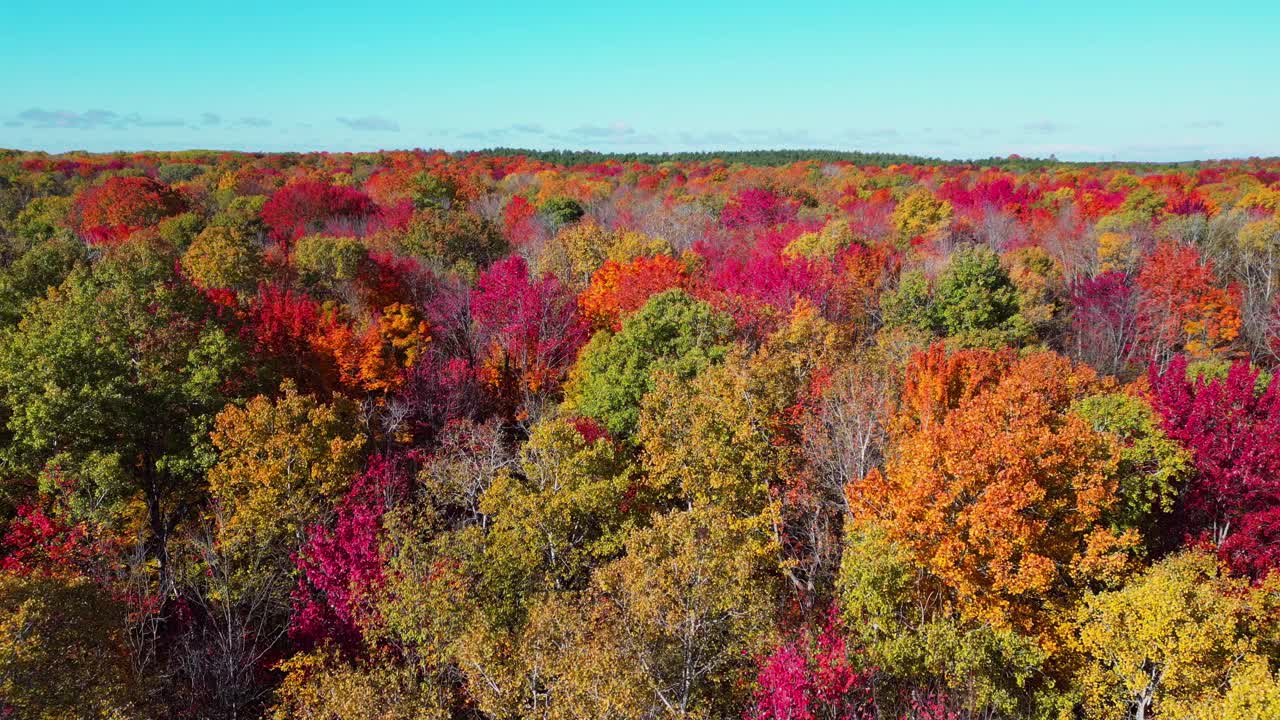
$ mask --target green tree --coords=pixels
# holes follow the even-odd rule
[[[540,212],[544,215],[556,226],[562,226],[574,223],[581,219],[586,212],[577,200],[566,197],[559,196],[550,198],[542,203],[539,207]]]
[[[972,710],[993,710],[1011,717],[1032,717],[1046,706],[1051,708],[1062,701],[1044,688],[1043,673],[1046,654],[1033,639],[986,623],[967,623],[957,618],[946,601],[943,589],[916,565],[908,549],[890,539],[883,529],[873,524],[860,524],[848,529],[838,582],[842,610],[853,638],[866,650],[868,661],[885,673],[888,687],[941,686]],[[885,692],[886,709],[893,704],[893,693]]]
[[[1020,313],[1019,292],[993,251],[983,246],[957,251],[950,264],[940,277],[933,294],[932,314],[937,328],[960,347],[1000,347],[1017,344],[1030,338],[1030,326]]]
[[[582,351],[567,393],[570,408],[601,421],[614,436],[623,439],[630,438],[638,424],[641,400],[654,386],[656,373],[665,372],[679,380],[688,381],[706,367],[723,359],[732,330],[731,319],[677,288],[654,296],[637,312],[623,321],[622,329],[615,335],[604,330],[596,334]]]
[[[358,239],[317,236],[307,236],[297,241],[293,251],[293,262],[306,284],[319,286],[332,291],[341,283],[353,281],[368,258],[368,251]]]
[[[1111,434],[1120,450],[1119,464],[1116,470],[1118,503],[1111,513],[1110,521],[1121,526],[1138,528],[1148,540],[1153,539],[1158,521],[1170,513],[1185,481],[1189,478],[1192,468],[1190,452],[1166,435],[1159,426],[1159,419],[1150,405],[1144,399],[1121,393],[1106,393],[1085,398],[1074,404],[1072,411],[1090,423],[1096,431]]]
[[[160,562],[162,580],[168,577],[167,541],[179,523],[192,515],[201,502],[204,473],[215,457],[208,436],[215,413],[227,402],[232,379],[244,356],[235,340],[204,316],[201,294],[175,276],[173,255],[152,247],[131,242],[90,269],[78,269],[45,298],[30,306],[18,325],[0,336],[0,398],[10,436],[4,455],[19,483],[38,480],[46,493],[70,492],[69,504],[78,515],[105,519],[129,508],[131,501],[142,500],[149,553]],[[70,486],[58,481],[63,477],[75,479]]]
[[[60,285],[75,267],[88,259],[85,244],[65,233],[60,233],[47,239],[27,242],[20,236],[11,237],[11,244],[0,252],[0,258],[3,262],[0,266],[0,324],[7,326],[17,323],[28,303],[45,295],[49,289]]]
[[[522,450],[517,468],[502,471],[481,499],[480,510],[492,519],[486,545],[486,581],[494,597],[516,602],[535,593],[583,588],[589,580],[591,569],[620,554],[628,530],[636,524],[638,512],[627,513],[628,507],[643,504],[643,498],[627,498],[637,481],[624,453],[606,437],[587,438],[571,421],[552,418],[537,424]],[[521,608],[514,606],[506,609],[509,617]]]

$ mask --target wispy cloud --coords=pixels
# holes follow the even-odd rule
[[[737,134],[730,132],[710,131],[708,132],[683,132],[679,134],[678,138],[681,143],[687,146],[710,149],[741,145],[741,139]]]
[[[1216,119],[1207,119],[1188,123],[1187,127],[1193,129],[1216,129],[1224,127],[1224,121]]]
[[[241,117],[237,122],[237,124],[245,127],[260,128],[268,127],[272,125],[272,121],[265,118],[253,116]]]
[[[519,143],[525,141],[532,136],[543,136],[548,132],[542,125],[534,123],[518,123],[497,128],[470,130],[456,133],[457,137],[465,141],[502,145],[500,144]],[[453,134],[446,131],[442,134]]]
[[[591,139],[616,139],[630,136],[635,134],[635,130],[627,123],[617,122],[606,126],[592,125],[583,125],[569,130],[568,135]]]
[[[660,143],[658,136],[648,133],[641,133],[626,122],[615,122],[608,125],[600,125],[586,124],[575,127],[563,133],[550,135],[551,140],[582,146],[656,145]]]
[[[215,126],[220,124],[222,120],[221,116],[219,114],[211,112],[206,112],[201,114],[201,123],[206,126]]]
[[[1029,132],[1047,135],[1061,132],[1069,128],[1060,123],[1049,120],[1041,120],[1026,123],[1022,125],[1022,129]]]
[[[336,120],[352,130],[374,132],[398,132],[400,128],[399,124],[393,120],[379,116],[372,115],[354,118],[340,117]]]
[[[736,133],[753,145],[773,148],[786,147],[814,147],[820,144],[827,144],[817,138],[810,130],[793,128],[754,128],[740,130]]]
[[[157,118],[144,116],[139,113],[122,114],[112,111],[100,109],[92,109],[81,112],[65,110],[48,110],[40,108],[30,108],[19,113],[5,124],[11,127],[29,127],[39,129],[109,129],[179,127],[186,125],[184,120],[176,118]]]

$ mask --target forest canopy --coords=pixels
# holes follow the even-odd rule
[[[1280,161],[1258,159],[1166,164],[1076,163],[1014,157],[959,162],[895,155],[802,150],[648,154],[497,149],[477,152],[251,153],[204,151],[58,155],[0,149],[0,718],[555,719],[943,720],[1280,718]]]

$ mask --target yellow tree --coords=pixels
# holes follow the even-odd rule
[[[321,519],[334,500],[346,491],[353,474],[358,470],[365,439],[356,429],[354,403],[340,397],[331,403],[323,403],[313,396],[300,394],[290,381],[281,385],[281,396],[274,400],[262,395],[250,400],[244,408],[230,406],[217,416],[212,438],[220,456],[207,477],[217,509],[220,539],[225,543],[285,552],[302,541],[308,527]]]
[[[1257,614],[1261,604],[1252,602],[1246,582],[1228,577],[1216,558],[1198,551],[1188,551],[1162,561],[1118,590],[1089,595],[1080,605],[1076,620],[1076,642],[1087,659],[1078,677],[1088,715],[1093,718],[1112,718],[1124,715],[1140,720],[1149,717],[1190,717],[1192,708],[1254,701],[1239,696],[1246,683],[1275,695],[1274,680],[1268,676],[1265,659],[1251,656],[1251,667],[1241,667],[1241,663],[1258,649],[1253,624],[1265,619]],[[1229,683],[1237,689],[1228,699],[1218,695]]]
[[[549,718],[615,717],[625,718],[684,717],[727,717],[737,714],[745,701],[754,655],[765,648],[772,632],[775,584],[770,567],[770,542],[763,533],[742,527],[721,510],[714,508],[662,515],[652,527],[635,532],[627,541],[626,555],[596,571],[591,587],[577,598],[567,598],[535,611],[525,646],[540,659]]]
[[[124,611],[85,578],[26,576],[0,570],[0,716],[39,720],[108,719],[131,717],[138,709],[131,701],[131,685],[122,633]]]
[[[907,195],[895,208],[892,215],[892,224],[897,233],[899,244],[905,244],[919,237],[928,237],[941,232],[949,226],[952,215],[952,207],[949,202],[938,198],[926,188],[920,188]]]

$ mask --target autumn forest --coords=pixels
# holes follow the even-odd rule
[[[1259,159],[1160,165],[1071,163],[1010,157],[963,163],[876,154],[795,152],[626,156],[522,151],[330,153],[43,153],[0,149],[0,718],[7,720],[137,719],[392,720],[1247,720],[1280,718],[1280,221],[1280,161]]]

